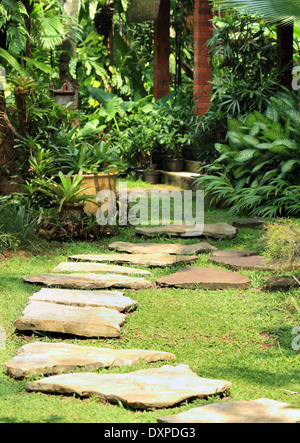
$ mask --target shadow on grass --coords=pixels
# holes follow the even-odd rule
[[[62,423],[64,422],[64,418],[60,416],[50,415],[49,417],[45,419],[32,421],[28,420],[20,421],[19,419],[11,417],[1,417],[0,415],[0,423]]]

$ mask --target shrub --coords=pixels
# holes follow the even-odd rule
[[[288,219],[266,224],[265,229],[265,233],[261,240],[264,242],[264,255],[268,261],[274,260],[283,264],[284,265],[288,264],[294,270],[296,261],[300,256],[300,225],[299,221],[295,221]]]
[[[298,108],[296,98],[292,95],[280,92],[270,99],[271,103],[263,114],[257,111],[250,113],[245,121],[233,118],[228,119],[227,144],[216,143],[215,148],[219,155],[216,161],[206,167],[207,175],[203,175],[197,180],[210,198],[210,204],[221,204],[226,207],[230,207],[231,213],[247,213],[254,215],[274,216],[279,215],[291,215],[296,216],[300,214],[299,199],[300,195],[299,176],[298,172],[300,163],[300,112]]]
[[[39,250],[38,237],[38,213],[30,208],[30,206],[23,206],[18,203],[10,202],[5,202],[0,207],[0,247],[2,250],[7,249],[11,249],[15,251],[18,249]]]

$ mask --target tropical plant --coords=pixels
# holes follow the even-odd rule
[[[58,173],[59,183],[53,179],[41,179],[37,181],[37,185],[36,190],[44,194],[54,203],[58,203],[58,212],[61,212],[62,208],[65,203],[81,204],[87,201],[94,202],[90,195],[83,193],[89,189],[82,186],[83,175],[82,171],[75,175],[71,172],[66,175],[64,175],[61,171]]]
[[[275,2],[271,0],[222,0],[217,4],[221,9],[233,8],[243,12],[247,12],[254,15],[259,15],[269,19],[275,22],[285,22],[283,23],[300,22],[300,6],[297,1],[291,0],[281,1],[283,0],[278,0]]]
[[[1,202],[0,211],[0,243],[3,249],[11,249],[15,251],[19,249],[39,249],[37,238],[38,236],[38,213],[31,208],[30,204],[22,205],[19,203],[11,201]]]
[[[79,128],[74,128],[69,131],[60,131],[55,139],[54,144],[53,141],[50,147],[52,154],[52,160],[56,167],[58,169],[66,173],[78,173],[81,171],[87,174],[94,174],[104,172],[109,173],[122,171],[126,165],[121,161],[119,147],[110,145],[110,144],[102,138],[91,143],[84,141],[84,135],[81,139]],[[62,143],[58,142],[62,139]]]
[[[279,221],[267,223],[265,227],[262,239],[264,246],[264,252],[263,254],[268,261],[275,261],[281,263],[285,270],[287,265],[294,273],[297,267],[297,262],[300,256],[300,224],[298,220],[284,219]]]
[[[294,95],[279,93],[270,99],[271,103],[264,114],[256,111],[250,114],[245,121],[232,118],[228,119],[227,144],[215,143],[215,149],[220,155],[214,162],[206,167],[206,174],[199,177],[198,181],[211,199],[211,204],[221,203],[229,208],[232,213],[247,212],[253,215],[266,215],[271,216],[289,214],[297,216],[300,212],[300,208],[298,203],[300,187],[298,171],[300,163],[300,132],[299,128],[300,116],[297,99]]]
[[[280,88],[279,81],[280,71],[278,65],[279,55],[277,44],[272,27],[260,22],[252,16],[240,14],[234,11],[230,11],[223,16],[214,18],[213,22],[214,28],[213,36],[207,43],[211,47],[213,68],[211,104],[213,111],[233,116],[246,115],[254,110],[264,112],[269,103],[269,98]]]

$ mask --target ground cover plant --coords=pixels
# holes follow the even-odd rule
[[[246,290],[231,289],[222,291],[175,289],[150,289],[137,291],[127,290],[125,294],[139,302],[138,309],[127,316],[120,339],[84,339],[84,343],[78,338],[38,332],[27,334],[15,333],[13,324],[25,307],[28,297],[38,290],[38,286],[25,284],[20,277],[25,274],[47,273],[70,254],[109,252],[106,245],[115,240],[136,242],[146,240],[135,236],[133,227],[116,227],[113,237],[95,242],[71,242],[57,245],[53,242],[51,249],[42,253],[24,256],[20,253],[1,261],[0,323],[6,334],[5,348],[0,350],[0,423],[39,422],[155,423],[157,417],[184,411],[194,407],[218,401],[245,400],[264,397],[297,405],[300,389],[299,360],[288,363],[283,356],[292,361],[298,354],[290,345],[295,338],[291,330],[300,323],[299,312],[283,292],[265,292],[261,290],[262,271],[239,271],[251,279],[251,286]],[[51,342],[55,341],[118,349],[133,348],[156,349],[174,353],[178,359],[169,364],[187,364],[200,376],[230,380],[233,384],[229,396],[221,400],[213,397],[208,400],[194,400],[166,410],[134,411],[119,405],[104,405],[95,397],[83,400],[74,396],[48,395],[25,392],[25,381],[17,381],[3,375],[3,364],[13,356],[21,345],[36,341]],[[208,241],[220,249],[257,249],[261,254],[264,249],[260,230],[241,228],[235,239]],[[226,211],[207,209],[205,213],[205,222],[232,222],[233,218]],[[142,368],[159,366],[158,362],[148,365],[140,363],[130,368],[101,369],[96,372],[120,373]],[[152,269],[149,279],[153,281],[178,269],[176,265],[165,268]],[[208,262],[208,254],[201,254],[193,265],[220,267]],[[194,240],[154,238],[146,241],[165,242],[193,243]],[[299,302],[299,289],[293,288],[291,294]]]
[[[270,98],[270,104],[263,114],[256,110],[245,118],[228,118],[228,129],[226,137],[227,144],[215,143],[215,149],[220,155],[213,163],[205,167],[206,174],[200,176],[198,181],[211,199],[211,204],[220,204],[229,208],[232,213],[247,213],[251,215],[268,216],[284,215],[299,216],[299,179],[298,172],[300,163],[299,138],[300,133],[298,126],[300,115],[298,107],[298,102],[294,94],[280,92]]]

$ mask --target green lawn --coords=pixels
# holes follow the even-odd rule
[[[299,405],[300,381],[299,373],[300,359],[290,364],[283,358],[278,347],[279,342],[285,356],[290,360],[298,355],[292,348],[292,328],[300,325],[299,314],[290,302],[286,293],[269,293],[259,290],[261,271],[240,271],[251,279],[251,287],[247,290],[206,291],[202,290],[155,289],[136,291],[125,291],[127,295],[139,302],[138,309],[127,316],[120,339],[87,339],[55,337],[42,333],[27,335],[15,333],[13,323],[21,314],[30,295],[39,290],[38,286],[26,284],[20,277],[26,274],[47,273],[70,254],[105,252],[109,242],[118,240],[139,242],[146,240],[135,236],[133,228],[115,229],[115,237],[92,243],[70,243],[59,247],[53,246],[50,250],[39,255],[26,257],[18,255],[0,263],[0,324],[6,330],[6,348],[0,351],[0,422],[40,422],[155,423],[158,417],[180,412],[211,402],[254,399],[263,397]],[[229,380],[233,383],[229,396],[223,399],[195,400],[167,410],[133,411],[120,405],[103,405],[95,397],[83,400],[78,398],[26,392],[25,381],[17,381],[3,375],[3,364],[15,355],[19,347],[31,341],[52,341],[56,340],[110,348],[134,348],[155,349],[174,353],[178,359],[169,364],[188,364],[199,376]],[[257,249],[262,252],[263,244],[259,241],[260,231],[241,228],[236,238],[232,240],[208,241],[219,248]],[[205,222],[233,221],[224,210],[210,210],[205,212]],[[141,363],[129,368],[115,368],[98,372],[128,372],[135,369],[159,366],[164,363],[147,365]],[[153,269],[149,278],[153,281],[178,269],[174,266],[164,269]],[[194,265],[215,266],[209,263],[207,254],[202,254]],[[172,242],[177,240],[157,238],[146,241]],[[299,290],[294,289],[291,293],[299,300]],[[180,243],[191,243],[198,240],[181,240]]]

